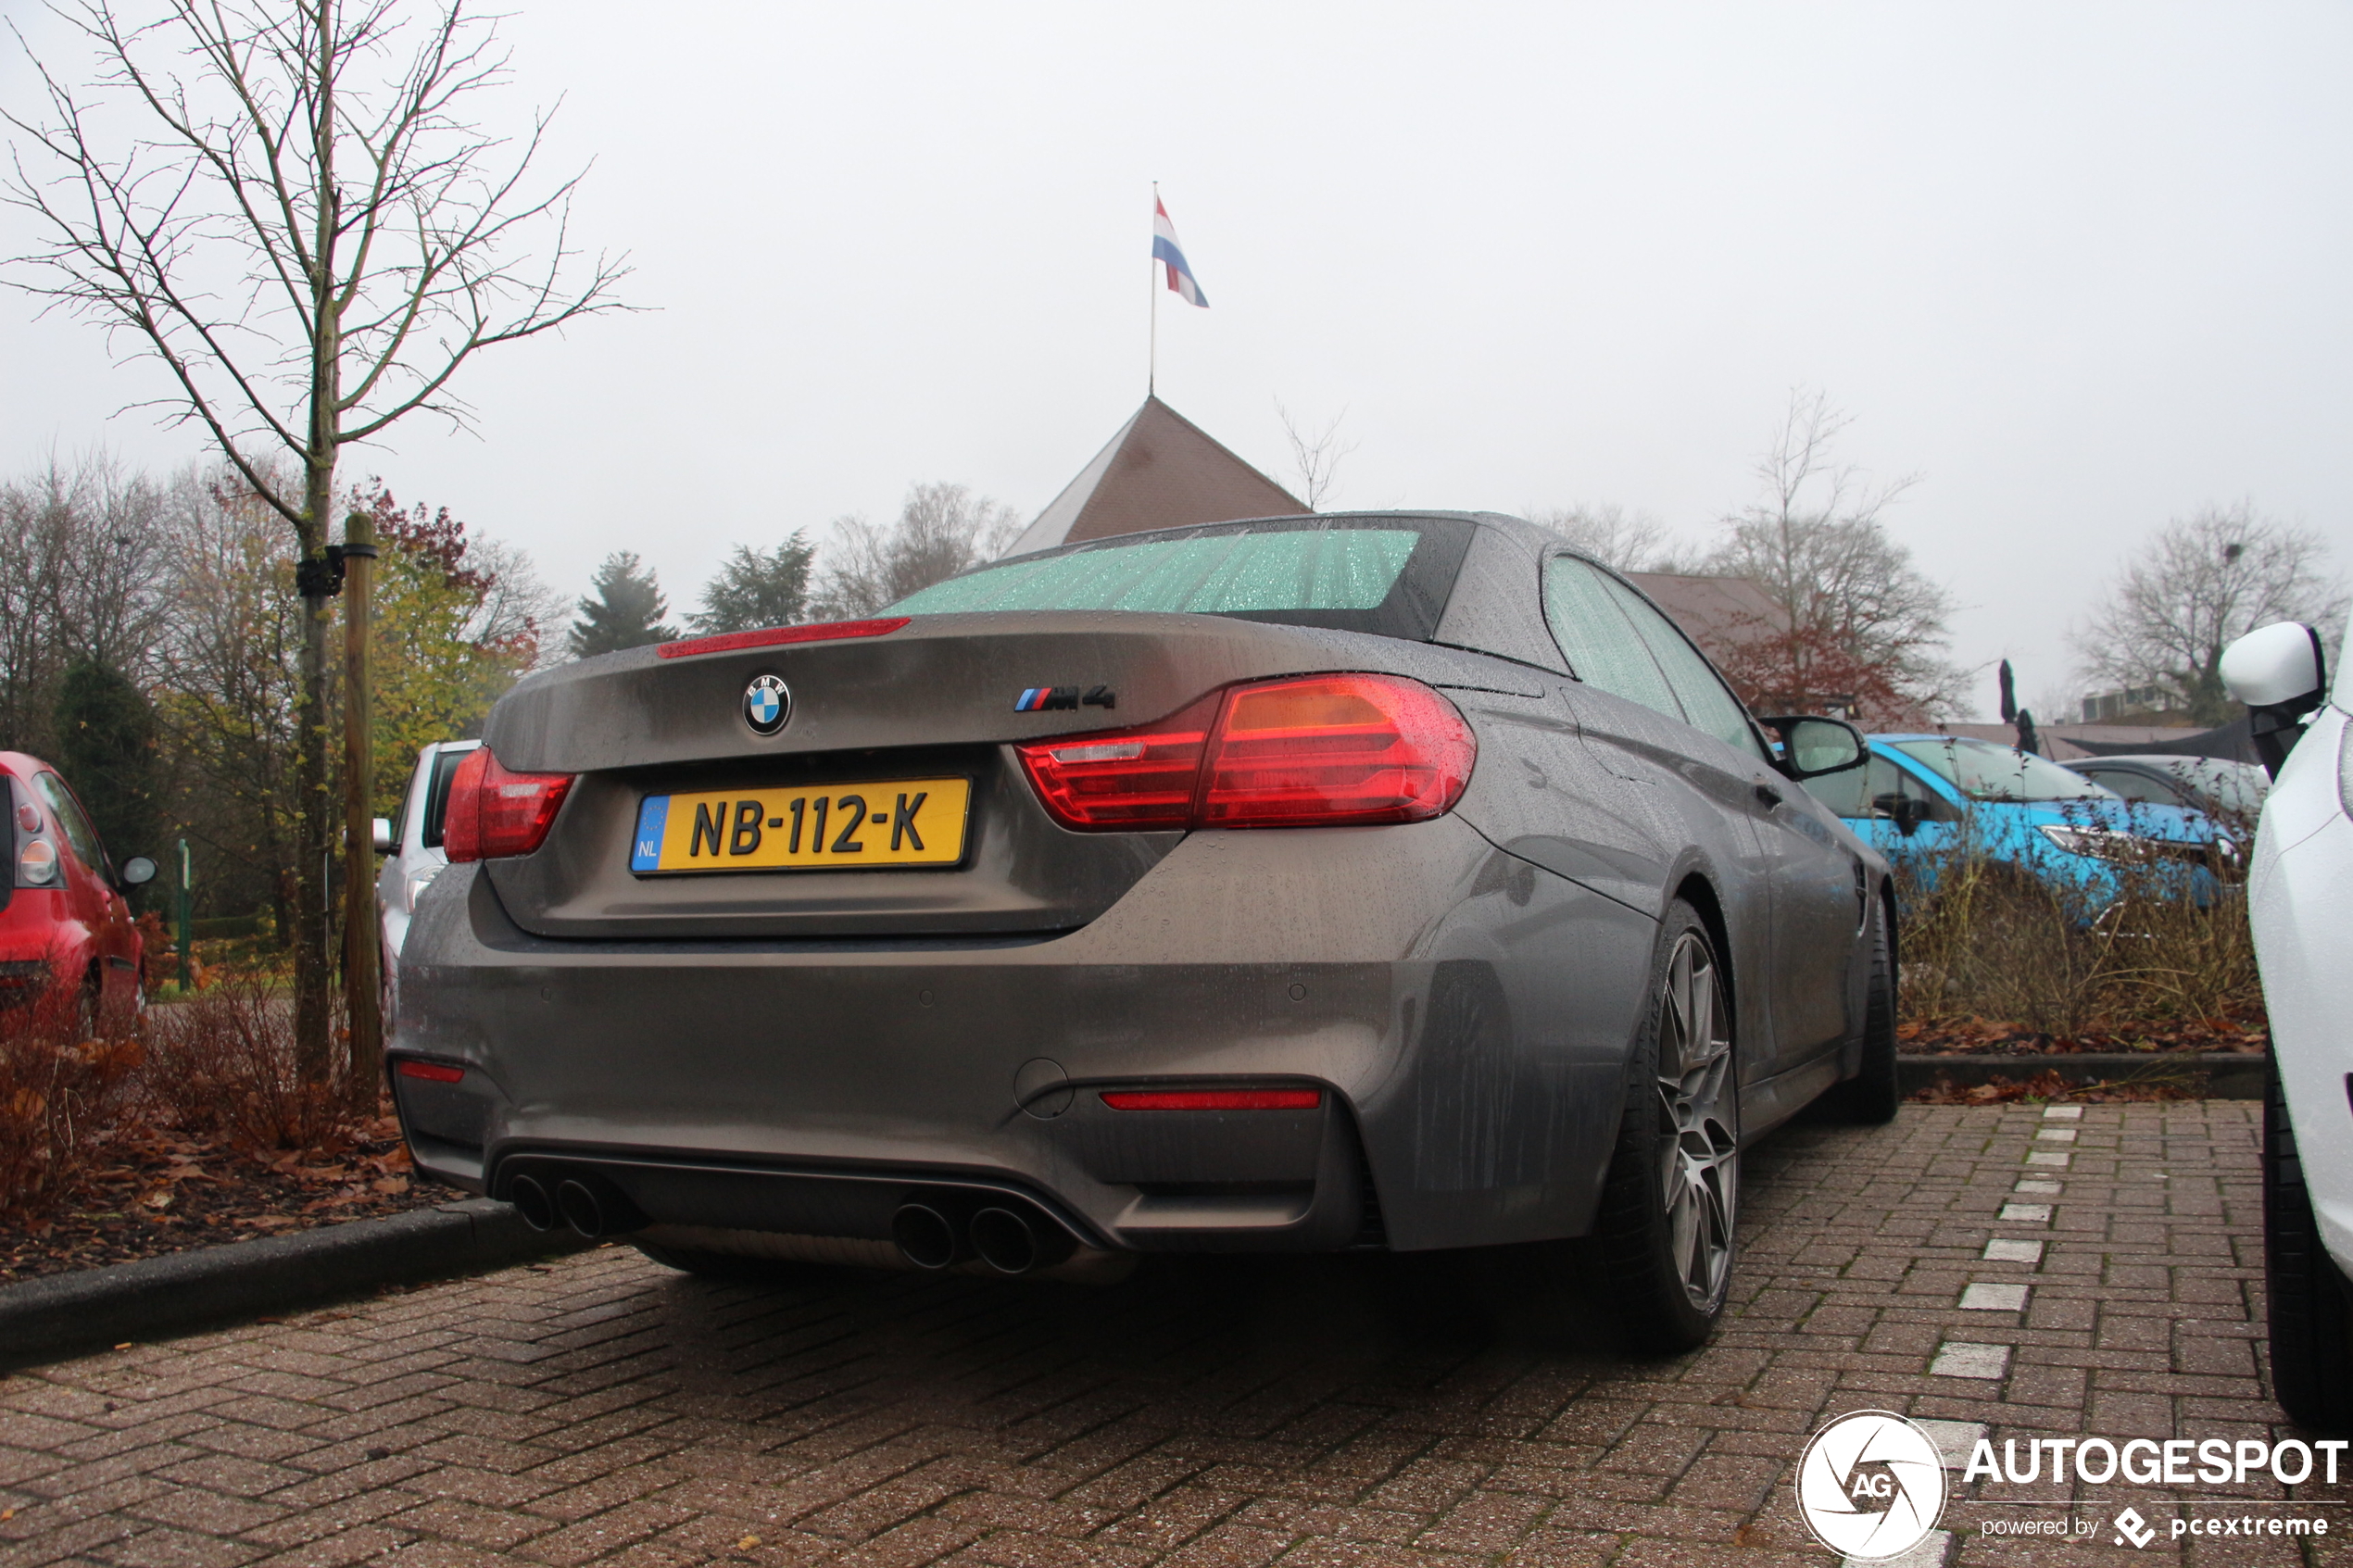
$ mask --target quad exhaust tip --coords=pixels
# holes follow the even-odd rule
[[[516,1176],[510,1185],[509,1200],[527,1225],[535,1232],[546,1233],[553,1229],[558,1218],[557,1205],[546,1187],[535,1177],[524,1174]]]
[[[556,1205],[563,1219],[577,1234],[585,1238],[596,1239],[607,1234],[608,1223],[605,1206],[591,1187],[577,1179],[566,1179],[560,1184],[555,1194]]]
[[[648,1220],[621,1190],[593,1173],[542,1170],[519,1173],[507,1183],[506,1196],[524,1223],[535,1232],[546,1233],[563,1223],[586,1239],[598,1239],[643,1228]]]
[[[910,1202],[900,1208],[892,1219],[892,1236],[902,1255],[917,1268],[935,1271],[949,1267],[964,1257],[963,1230],[947,1215],[927,1204]]]
[[[909,1202],[897,1210],[892,1223],[893,1238],[907,1261],[929,1272],[946,1269],[975,1256],[993,1270],[1005,1275],[1020,1275],[1064,1261],[1076,1249],[1076,1241],[1059,1228],[1008,1207],[992,1206],[980,1209],[964,1221],[954,1212],[923,1202]]]

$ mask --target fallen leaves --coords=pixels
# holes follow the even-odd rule
[[[2186,1021],[2161,1027],[2135,1023],[2092,1027],[2071,1036],[2039,1032],[2020,1023],[1972,1016],[1955,1016],[1906,1020],[1894,1032],[1909,1055],[2060,1055],[2089,1052],[2114,1053],[2262,1054],[2269,1047],[2268,1028],[2263,1022],[2211,1018]]]
[[[1983,1105],[2026,1101],[2065,1100],[2095,1102],[2170,1100],[2197,1098],[2185,1084],[2163,1081],[2075,1083],[2052,1068],[2014,1081],[2002,1074],[1990,1074],[1987,1082],[1962,1088],[1947,1077],[1906,1097],[1912,1103],[1952,1105]]]
[[[408,1210],[447,1196],[418,1179],[393,1118],[373,1118],[352,1124],[332,1150],[275,1151],[261,1157],[167,1125],[128,1128],[80,1180],[64,1207],[33,1221],[0,1222],[0,1282],[124,1261],[220,1242]]]

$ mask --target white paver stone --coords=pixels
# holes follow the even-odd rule
[[[1958,1305],[1963,1311],[2022,1311],[2027,1304],[2030,1287],[2023,1284],[1976,1282],[1968,1285],[1962,1292]]]
[[[2032,1165],[2065,1168],[2071,1162],[2071,1155],[2065,1152],[2038,1150],[2030,1152],[2025,1158],[2025,1162]]]
[[[1944,1568],[1955,1552],[1955,1537],[1950,1531],[1936,1530],[1931,1532],[1912,1548],[1894,1557],[1868,1561],[1850,1558],[1842,1559],[1842,1568]]]
[[[2010,1347],[1948,1340],[1941,1345],[1930,1369],[1931,1375],[1991,1380],[1997,1380],[2006,1375],[2011,1353]]]
[[[2020,1180],[2014,1186],[2014,1191],[2022,1194],[2056,1196],[2063,1192],[2062,1185],[2053,1181],[2029,1178]]]
[[[2053,1105],[2045,1107],[2043,1115],[2046,1120],[2080,1120],[2083,1113],[2083,1108],[2079,1105]]]
[[[1949,1470],[1964,1470],[1977,1442],[1986,1436],[1988,1430],[1986,1424],[1945,1419],[1913,1417],[1913,1424],[1922,1429],[1935,1445],[1944,1467]]]
[[[2039,1263],[2045,1244],[2038,1240],[1995,1238],[1988,1241],[1982,1256],[1984,1261],[1994,1261]]]
[[[2036,1135],[2038,1140],[2056,1142],[2072,1143],[2078,1139],[2079,1130],[2072,1127],[2043,1127]]]

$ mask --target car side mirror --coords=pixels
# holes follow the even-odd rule
[[[2293,621],[2273,623],[2243,635],[2223,650],[2219,671],[2226,691],[2250,709],[2250,741],[2267,771],[2275,776],[2301,733],[2298,721],[2320,706],[2326,693],[2325,659],[2319,633],[2309,625]]]
[[[122,863],[118,872],[119,881],[126,887],[142,885],[153,880],[157,873],[157,866],[151,859],[141,856],[131,858]]]
[[[1891,816],[1900,833],[1906,837],[1915,835],[1923,822],[1928,820],[1930,812],[1928,803],[1919,798],[1906,796],[1900,797],[1894,802]]]
[[[379,817],[372,820],[372,842],[375,852],[381,856],[396,852],[398,846],[390,820]]]
[[[1760,721],[1778,734],[1783,744],[1780,770],[1794,781],[1841,772],[1863,764],[1868,757],[1868,746],[1859,730],[1842,721],[1815,716],[1782,716]]]

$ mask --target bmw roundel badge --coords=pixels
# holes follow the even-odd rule
[[[791,706],[790,694],[782,679],[774,674],[763,674],[754,679],[745,690],[742,706],[745,720],[753,732],[761,735],[772,735],[783,728],[789,717]]]

